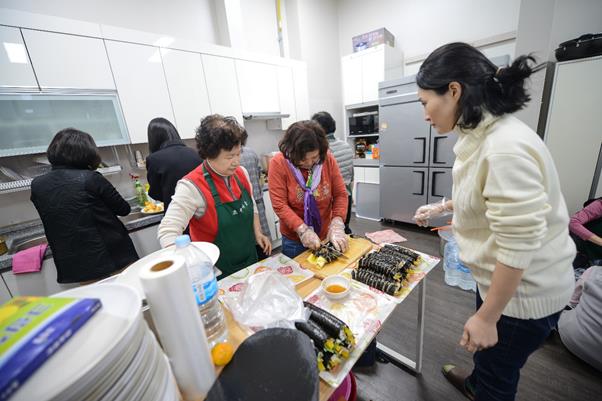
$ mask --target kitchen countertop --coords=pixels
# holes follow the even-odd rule
[[[41,220],[34,220],[8,227],[0,228],[0,235],[5,236],[10,250],[13,241],[31,238],[44,235],[44,229]],[[124,224],[129,233],[153,225],[157,224],[162,220],[163,213],[140,217],[139,219],[126,222]],[[0,255],[0,274],[12,269],[12,254],[8,254]],[[53,256],[49,246],[44,256],[44,260]]]
[[[375,159],[355,158],[357,159],[353,159],[353,165],[356,167],[379,167],[379,159]]]

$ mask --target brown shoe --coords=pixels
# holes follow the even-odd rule
[[[454,365],[449,364],[442,367],[442,372],[445,378],[457,389],[465,396],[470,400],[474,401],[474,395],[466,386],[466,380],[470,374],[466,370],[459,368]]]

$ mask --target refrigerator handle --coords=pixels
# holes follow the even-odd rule
[[[418,193],[414,192],[413,195],[422,196],[424,195],[424,189],[425,173],[424,171],[414,170],[412,171],[415,173],[421,174],[421,188],[420,193]]]
[[[422,160],[420,161],[414,161],[415,164],[424,164],[426,160],[426,137],[416,137],[413,139],[417,140],[422,141]]]
[[[433,164],[446,164],[445,162],[441,162],[437,160],[438,156],[438,148],[439,140],[442,140],[446,138],[446,136],[438,136],[434,138],[433,151]]]
[[[439,171],[433,171],[432,173],[431,196],[436,197],[444,197],[444,195],[442,195],[436,194],[435,189],[436,191],[436,176],[439,174],[445,174],[445,172]]]

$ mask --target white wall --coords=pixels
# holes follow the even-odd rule
[[[148,32],[164,34],[178,38],[184,38],[205,43],[219,44],[212,4],[213,0],[84,0],[54,0],[50,1],[30,0],[2,0],[0,5],[5,8],[78,20]]]
[[[243,18],[243,30],[245,37],[245,50],[265,54],[269,54],[275,56],[280,56],[280,51],[278,41],[277,21],[276,10],[276,0],[242,0],[240,4]]]
[[[491,0],[379,0],[375,1],[355,0],[338,0],[340,55],[352,53],[352,37],[376,29],[385,27],[395,36],[396,46],[402,50],[405,58],[426,54],[443,44],[455,41],[471,42],[517,30],[520,0],[509,0],[505,1]],[[486,48],[486,53],[491,56],[513,53],[514,45],[504,45],[495,51]],[[417,66],[412,64],[404,73],[410,75],[416,72]]]
[[[323,110],[329,112],[337,122],[338,128],[336,135],[343,138],[342,90],[341,86],[340,59],[338,35],[338,15],[339,9],[336,0],[287,0],[286,5],[291,57],[307,62],[308,92],[310,114]]]

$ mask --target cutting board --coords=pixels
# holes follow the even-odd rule
[[[338,274],[358,260],[373,248],[374,244],[368,240],[363,238],[349,238],[349,248],[345,253],[346,258],[341,257],[333,262],[325,265],[322,269],[318,269],[315,265],[311,263],[307,260],[311,253],[309,250],[304,252],[293,259],[303,267],[313,271],[316,278],[323,279],[329,276]]]

